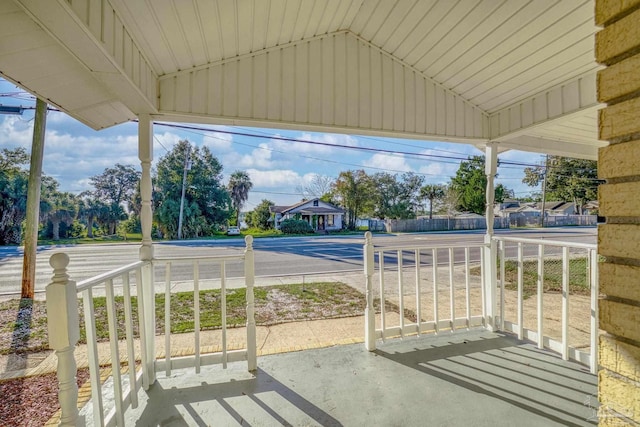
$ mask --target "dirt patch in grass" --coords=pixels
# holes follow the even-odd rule
[[[319,282],[315,283],[279,285],[254,288],[256,324],[269,325],[291,321],[323,319],[363,315],[365,307],[365,298],[361,292],[341,282]],[[47,315],[45,301],[22,300],[17,299],[0,302],[0,355],[4,355],[5,362],[0,364],[0,370],[14,370],[28,367],[27,359],[31,355],[48,354]],[[193,292],[171,294],[171,333],[191,332],[194,328]],[[219,290],[206,290],[199,293],[201,330],[221,328],[222,295]],[[227,326],[244,326],[246,322],[246,289],[228,289],[225,296]],[[107,306],[105,297],[96,297],[92,312],[95,320],[98,340],[108,339]],[[156,294],[156,334],[164,334],[165,299],[164,294]],[[119,326],[118,337],[124,337],[124,299],[116,296],[116,314]],[[134,335],[138,335],[137,299],[132,297],[132,313],[134,328]],[[81,324],[81,342],[85,341],[83,306],[79,300],[79,308]],[[387,304],[387,310],[398,310],[393,304]],[[16,359],[9,367],[6,359]]]

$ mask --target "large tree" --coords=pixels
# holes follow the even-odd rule
[[[333,191],[340,204],[346,210],[347,224],[347,228],[351,229],[355,229],[357,219],[360,215],[371,211],[372,205],[372,195],[374,194],[371,179],[364,170],[357,170],[355,171],[347,171],[341,172],[334,184]]]
[[[331,198],[330,195],[333,187],[334,179],[326,175],[314,174],[310,182],[304,184],[300,184],[295,187],[296,192],[302,195],[303,199],[322,198]]]
[[[222,166],[218,160],[207,147],[190,147],[190,141],[182,140],[169,152],[158,161],[155,183],[154,200],[155,207],[154,214],[157,225],[165,237],[175,238],[177,233],[183,174],[185,163],[185,156],[189,153],[190,166],[186,178],[186,187],[184,209],[184,219],[182,234],[186,237],[193,237],[211,234],[218,227],[226,223],[231,213],[231,200],[225,187],[221,184],[222,178]]]
[[[374,190],[370,196],[374,205],[373,210],[374,215],[380,218],[403,219],[415,218],[420,202],[419,191],[424,179],[416,174],[410,173],[403,174],[399,177],[382,171],[371,176],[371,183]]]
[[[240,212],[245,202],[247,201],[249,192],[253,185],[247,172],[238,170],[231,174],[228,185],[228,190],[230,194],[232,205],[236,214],[236,225],[240,226],[239,221]]]
[[[264,198],[256,207],[256,208],[247,215],[247,222],[250,227],[255,227],[264,230],[274,227],[274,223],[269,221],[271,217],[270,207],[275,204],[271,201]]]
[[[434,202],[437,202],[441,200],[445,197],[446,186],[441,184],[427,184],[420,189],[420,195],[423,200],[429,200],[429,218],[432,219],[433,215]]]
[[[21,229],[21,225],[26,216],[26,206],[28,174],[24,168],[29,162],[29,156],[24,148],[18,148],[16,149],[3,149],[0,153],[0,245],[15,244],[20,243]]]
[[[94,193],[96,197],[108,203],[120,205],[124,203],[131,204],[131,198],[140,179],[141,173],[132,166],[128,165],[117,164],[112,168],[106,168],[102,174],[90,177],[90,181],[95,189]]]
[[[544,180],[546,168],[546,192],[545,197],[546,201],[574,201],[578,213],[582,214],[582,208],[586,202],[597,199],[597,188],[600,182],[597,175],[597,162],[593,160],[576,159],[558,156],[549,156],[546,167],[543,165],[525,169],[525,176],[521,182],[533,187],[540,185]]]
[[[451,178],[451,188],[459,195],[458,209],[462,211],[473,212],[481,215],[485,215],[487,178],[485,174],[485,160],[484,156],[473,156],[466,161],[462,161],[455,176]],[[513,191],[508,189],[502,184],[495,185],[495,202],[501,202],[505,198],[513,196]]]
[[[62,192],[54,191],[53,193],[47,194],[45,200],[42,201],[48,205],[45,216],[51,224],[52,239],[56,241],[60,239],[60,224],[64,222],[67,227],[71,225],[78,212],[78,198],[69,192]]]

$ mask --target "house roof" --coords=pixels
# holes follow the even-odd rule
[[[328,206],[310,206],[306,207],[302,210],[297,211],[300,213],[309,214],[339,214],[345,211],[329,203],[325,202],[321,202],[322,204]],[[302,201],[290,206],[271,206],[270,209],[271,212],[284,214],[310,203],[320,199],[316,198],[315,199],[307,200]]]
[[[594,159],[603,143],[597,137],[596,72],[601,68],[594,60],[594,7],[591,0],[561,1],[532,1],[368,0],[210,1],[86,0],[62,1],[7,0],[0,3],[0,74],[25,89],[97,130],[150,114],[151,120],[288,128],[458,142],[484,146],[488,140],[497,142],[499,151],[513,149]]]

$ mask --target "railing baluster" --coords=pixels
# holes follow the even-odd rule
[[[379,261],[379,268],[380,304],[380,308],[381,312],[380,316],[381,322],[382,338],[384,341],[386,329],[386,314],[385,291],[385,282],[384,278],[385,276],[384,255],[384,251],[380,250],[378,253]]]
[[[486,328],[487,325],[486,318],[486,310],[485,287],[485,250],[481,249],[480,251],[481,267],[481,274],[480,279],[481,285],[480,290],[481,288],[481,297],[482,319],[483,324]]]
[[[122,274],[123,288],[123,300],[125,316],[125,328],[126,338],[127,358],[128,372],[130,387],[131,404],[132,408],[137,408],[138,404],[138,400],[136,382],[136,369],[133,330],[131,297],[129,272]]]
[[[598,336],[599,332],[598,307],[599,290],[598,277],[598,257],[597,250],[594,249],[589,251],[590,273],[591,303],[591,320],[590,361],[590,370],[593,375],[597,374],[598,368]]]
[[[518,339],[522,340],[524,336],[523,301],[523,267],[523,244],[520,242],[518,242],[518,248],[517,257],[518,267],[517,300],[518,333]]]
[[[538,340],[538,349],[544,349],[544,339],[543,328],[544,324],[543,305],[544,277],[544,245],[540,244],[538,247],[538,261],[537,294],[537,318]]]
[[[93,420],[95,426],[104,426],[103,411],[104,413],[102,389],[101,391],[100,370],[98,356],[95,315],[92,288],[83,291],[83,304],[87,345],[87,353],[89,365],[91,392],[93,407]]]
[[[505,242],[501,240],[500,243],[500,306],[500,330],[504,330],[505,320],[505,283],[506,279],[505,270],[505,259],[506,253]]]
[[[449,248],[449,277],[450,299],[450,316],[451,314],[450,329],[453,333],[455,329],[455,296],[454,273],[454,248]]]
[[[438,264],[437,249],[432,247],[432,264],[433,272],[432,270],[433,278],[433,297],[434,319],[434,328],[436,335],[439,331],[439,320],[438,297]]]
[[[569,304],[569,274],[570,270],[569,261],[569,248],[565,245],[562,249],[562,327],[562,358],[567,361],[569,357],[568,336],[568,326]]]
[[[420,335],[421,331],[421,321],[422,317],[421,312],[421,302],[420,279],[420,250],[416,248],[415,253],[415,271],[416,293],[416,306],[417,328],[417,334]]]
[[[195,373],[200,373],[200,321],[199,280],[199,263],[196,259],[193,264],[194,284],[194,288],[193,292],[194,298],[194,339],[195,361]]]
[[[471,302],[470,295],[471,291],[470,286],[470,269],[469,260],[470,252],[469,247],[465,247],[464,253],[465,257],[465,288],[466,296],[465,294],[466,310],[467,317],[466,321],[467,325],[467,329],[470,329],[471,325]]]
[[[142,287],[142,268],[136,268],[136,290],[138,314],[139,336],[140,341],[141,363],[143,373],[142,378],[142,386],[147,391],[150,385],[148,375],[144,374],[146,365],[147,367],[148,357],[156,357],[147,354],[147,346],[145,344],[149,338],[153,340],[155,336],[155,333],[151,333],[147,334],[145,325],[144,294]],[[153,316],[155,317],[155,312]]]
[[[400,333],[401,337],[404,337],[404,297],[403,270],[403,254],[402,250],[398,250],[397,253],[398,282],[399,303],[400,321]]]
[[[113,279],[108,279],[105,284],[106,301],[108,325],[112,367],[112,373],[115,401],[115,406],[116,424],[120,426],[124,426],[123,396],[121,375],[120,372],[120,356],[119,352],[117,327],[118,323],[115,304],[115,299],[113,287]]]
[[[224,369],[228,368],[227,367],[227,323],[226,300],[226,278],[225,263],[223,260],[220,264],[221,284],[221,310],[222,342],[222,364]]]
[[[166,361],[165,372],[168,378],[171,374],[171,314],[170,310],[171,290],[171,262],[167,262],[165,266],[165,304],[164,308],[165,322],[165,363]]]

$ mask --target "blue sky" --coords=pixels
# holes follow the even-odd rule
[[[368,174],[384,171],[392,173],[412,172],[423,174],[427,183],[447,183],[458,168],[459,161],[401,154],[389,154],[283,141],[268,137],[277,136],[354,147],[365,147],[426,155],[462,157],[483,153],[470,145],[416,140],[267,129],[224,126],[205,126],[212,131],[187,131],[155,124],[154,129],[154,161],[163,156],[182,138],[198,146],[208,146],[224,167],[225,184],[229,174],[237,170],[248,171],[254,186],[244,210],[251,210],[264,198],[279,204],[293,204],[301,199],[295,188],[312,180],[315,174],[336,178],[341,171],[365,168]],[[127,123],[96,132],[62,112],[48,112],[43,172],[53,177],[60,183],[60,190],[76,193],[91,189],[89,178],[118,163],[134,165],[139,170],[137,151],[137,123]],[[30,150],[33,124],[33,110],[27,110],[22,116],[0,115],[0,149],[20,146]],[[538,189],[522,185],[523,167],[505,165],[499,168],[497,181],[514,190],[517,196],[523,196]],[[0,105],[19,105],[32,108],[36,102],[7,81],[0,80]],[[513,151],[500,154],[499,159],[529,163],[540,163],[542,155]],[[257,138],[220,133],[215,130],[257,134],[268,138]]]

